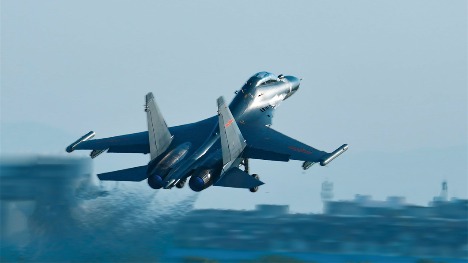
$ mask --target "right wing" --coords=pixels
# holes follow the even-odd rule
[[[299,160],[312,163],[322,162],[320,164],[327,164],[332,156],[336,157],[347,149],[347,145],[343,145],[333,153],[329,153],[314,148],[287,136],[271,128],[264,126],[257,126],[241,125],[240,127],[244,136],[247,141],[247,146],[244,153],[244,158],[260,159],[267,160],[280,161]],[[338,153],[340,154],[335,154],[339,149],[344,150]]]

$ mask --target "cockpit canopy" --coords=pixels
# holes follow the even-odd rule
[[[255,87],[266,84],[279,81],[278,77],[275,75],[271,73],[267,72],[260,72],[258,73],[257,73],[250,78],[249,79],[246,84],[252,87]]]

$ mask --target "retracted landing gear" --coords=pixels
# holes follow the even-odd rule
[[[180,180],[176,185],[176,187],[180,189],[184,187],[186,183],[186,180],[188,179],[182,179],[184,180]]]
[[[242,162],[241,161],[241,165],[245,166],[244,167],[244,171],[247,173],[249,173],[249,162],[247,158],[244,158]],[[258,186],[256,187],[248,189],[251,191],[249,192],[257,192],[259,188]],[[259,176],[256,174],[252,174],[252,178],[253,177],[258,180],[259,180]]]
[[[244,167],[244,172],[249,173],[249,160],[246,158],[245,158],[241,161],[241,165],[245,166]]]

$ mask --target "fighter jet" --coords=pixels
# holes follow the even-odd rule
[[[182,188],[188,179],[190,188],[194,191],[199,192],[213,185],[218,186],[248,189],[255,193],[263,183],[257,174],[249,174],[249,159],[257,159],[286,162],[290,160],[303,161],[302,168],[307,169],[316,163],[325,166],[348,149],[348,145],[344,144],[331,153],[319,150],[289,137],[271,128],[273,114],[280,103],[296,93],[300,85],[300,79],[293,76],[275,75],[268,72],[259,72],[248,79],[228,106],[222,96],[217,99],[217,115],[197,122],[168,128],[152,93],[148,93],[145,98],[145,110],[147,117],[148,131],[100,139],[92,139],[96,133],[91,131],[67,147],[66,151],[70,153],[76,150],[91,150],[90,157],[94,158],[103,153],[132,153],[149,154],[150,160],[147,165],[116,171],[98,174],[99,180],[124,181],[146,181],[152,189],[161,189]]]

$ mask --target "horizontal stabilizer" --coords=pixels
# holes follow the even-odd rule
[[[136,167],[115,171],[111,172],[103,173],[97,175],[100,180],[107,181],[132,181],[136,182],[144,180],[147,178],[147,165]]]
[[[240,188],[244,188],[248,189],[256,187],[264,184],[264,183],[256,179],[252,176],[236,167],[234,167],[230,169],[213,185],[218,186],[227,187]]]

